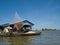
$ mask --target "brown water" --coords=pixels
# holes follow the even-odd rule
[[[41,35],[33,36],[25,36],[13,37],[0,37],[0,45],[60,45],[60,31],[42,31],[42,34]]]

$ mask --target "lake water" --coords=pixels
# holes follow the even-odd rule
[[[41,35],[33,36],[25,36],[13,37],[0,37],[0,45],[60,45],[60,31],[42,31],[42,34]]]

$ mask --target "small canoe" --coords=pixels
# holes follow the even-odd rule
[[[42,33],[40,32],[29,31],[25,33],[18,33],[18,35],[5,35],[1,33],[0,32],[0,36],[6,36],[4,37],[15,36],[28,36],[39,35]]]

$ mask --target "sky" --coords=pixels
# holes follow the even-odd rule
[[[56,29],[60,29],[60,24],[59,26],[60,22],[60,0],[0,0],[0,24],[9,23],[14,23],[15,18],[14,20],[15,12],[17,12],[20,17],[21,20],[28,20],[36,25],[33,26],[34,30],[35,29],[50,28]]]

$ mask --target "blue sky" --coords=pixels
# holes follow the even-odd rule
[[[14,16],[16,11],[17,11],[19,15],[22,20],[28,20],[33,23],[35,24],[34,27],[35,29],[48,28],[53,28],[60,29],[60,24],[59,26],[60,20],[60,0],[0,0],[0,24],[9,23],[14,23]]]

